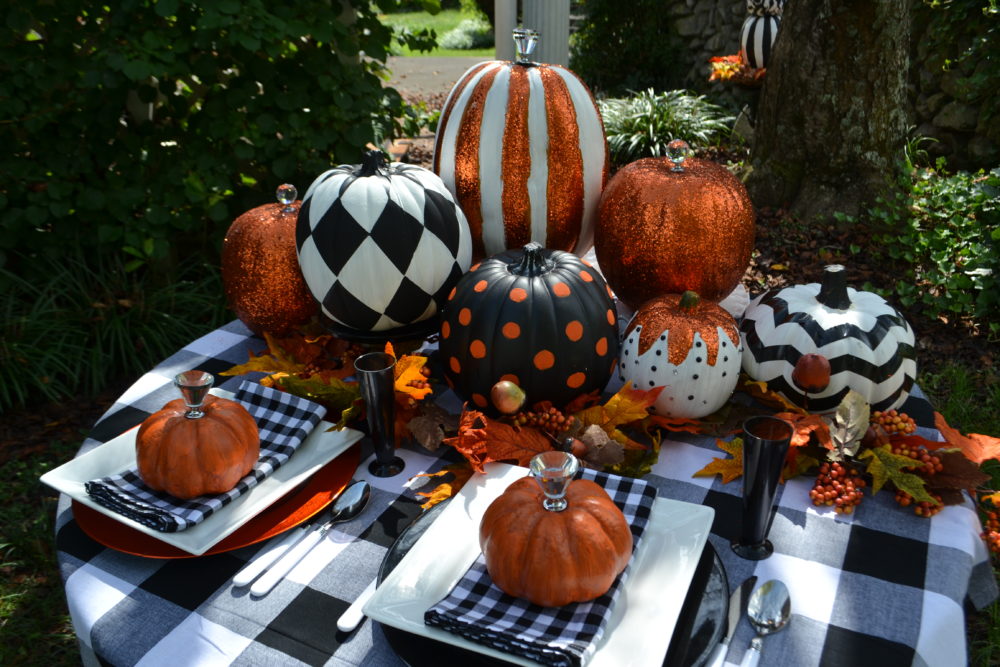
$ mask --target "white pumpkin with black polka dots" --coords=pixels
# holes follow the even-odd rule
[[[668,295],[647,301],[636,313],[624,332],[619,361],[619,374],[622,380],[634,388],[646,390],[664,387],[651,411],[664,417],[698,419],[718,411],[731,396],[737,384],[742,360],[742,345],[736,320],[714,302],[701,301],[695,293],[687,292],[683,295]]]

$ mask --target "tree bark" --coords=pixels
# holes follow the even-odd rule
[[[906,140],[908,121],[907,81],[912,0],[790,0],[786,6],[761,93],[751,153],[752,170],[747,185],[756,206],[786,207],[802,220],[827,219],[836,211],[854,215],[886,189]]]

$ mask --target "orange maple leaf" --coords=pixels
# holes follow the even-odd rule
[[[576,418],[582,422],[585,427],[589,425],[598,425],[611,436],[619,426],[643,419],[649,416],[648,408],[654,404],[658,396],[665,387],[656,387],[648,391],[635,389],[626,385],[613,396],[603,405],[594,406],[575,414]]]
[[[669,431],[678,432],[686,432],[694,434],[702,434],[705,430],[705,424],[700,420],[685,418],[673,418],[652,414],[649,417],[649,423]]]
[[[800,413],[805,414],[807,411],[791,402],[776,392],[768,388],[766,382],[748,380],[742,383],[742,388],[752,397],[759,402],[782,409],[787,412]]]
[[[485,415],[479,411],[463,409],[456,436],[443,439],[443,443],[453,447],[465,457],[476,472],[485,472],[484,464],[490,460],[487,451],[487,433],[486,429],[487,423]]]
[[[578,396],[565,406],[563,412],[568,415],[572,415],[598,403],[599,403],[601,391],[596,389],[591,392]]]
[[[951,445],[960,449],[966,458],[977,464],[981,464],[987,460],[1000,458],[1000,438],[975,433],[964,435],[957,430],[948,425],[944,417],[939,413],[935,412],[935,425],[938,430]]]
[[[487,449],[489,461],[516,461],[518,465],[527,466],[530,461],[536,454],[554,449],[551,441],[537,429],[531,428],[522,428],[486,418]]]
[[[694,477],[708,477],[718,474],[722,475],[722,483],[728,483],[742,476],[743,470],[743,443],[741,438],[735,438],[731,440],[716,439],[716,444],[718,448],[732,455],[732,458],[715,458],[708,464],[700,470],[694,473]]]
[[[819,415],[787,412],[774,414],[776,418],[782,419],[790,423],[794,430],[790,446],[795,447],[801,447],[808,444],[813,434],[817,437],[819,444],[828,450],[832,450],[834,446],[828,425]]]

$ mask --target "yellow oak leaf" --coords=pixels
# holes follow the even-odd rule
[[[431,393],[432,389],[426,382],[426,378],[421,371],[427,361],[426,357],[418,355],[405,355],[398,359],[394,368],[394,388],[396,392],[405,394],[416,400],[421,400]],[[410,382],[416,382],[428,385],[425,387],[411,386]]]
[[[906,471],[920,465],[919,461],[910,457],[894,454],[891,450],[891,445],[869,448],[859,455],[859,459],[870,459],[866,471],[873,476],[872,492],[874,496],[886,483],[891,481],[896,488],[907,493],[917,502],[928,502],[935,505],[940,505],[939,501],[930,495],[926,489],[926,482],[924,478]]]
[[[696,477],[709,477],[719,473],[722,477],[722,483],[728,483],[742,476],[743,470],[743,442],[741,438],[735,438],[730,440],[717,439],[716,444],[720,449],[732,455],[729,459],[715,458],[707,465],[692,475]]]
[[[598,425],[610,435],[621,425],[644,419],[649,415],[648,408],[654,404],[659,394],[665,387],[656,387],[648,391],[634,389],[626,385],[613,396],[603,405],[592,406],[573,415],[585,426]]]

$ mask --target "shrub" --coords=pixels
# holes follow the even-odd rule
[[[174,258],[196,253],[216,254],[226,225],[239,213],[272,199],[276,185],[287,180],[303,189],[332,163],[357,161],[366,143],[393,132],[405,105],[396,91],[382,87],[383,64],[393,33],[378,21],[375,11],[397,9],[405,0],[343,0],[335,12],[326,0],[280,3],[228,0],[124,0],[106,5],[77,2],[16,3],[9,8],[0,40],[0,113],[4,151],[0,152],[0,252],[13,272],[30,274],[39,254],[54,258],[75,247],[92,254],[128,251],[136,261],[129,268],[147,264],[171,268]],[[421,5],[439,7],[438,0],[422,0]],[[428,36],[405,36],[413,44]]]
[[[658,93],[650,89],[635,94],[631,97],[603,99],[597,102],[604,122],[612,163],[617,167],[646,156],[665,156],[667,144],[674,139],[683,139],[693,147],[715,144],[728,135],[733,118],[720,107],[706,100],[704,96],[697,96],[681,89]]]
[[[919,309],[929,318],[972,319],[985,327],[993,338],[1000,336],[1000,167],[987,172],[947,174],[943,169],[943,160],[939,160],[937,168],[910,169],[902,179],[903,191],[893,197],[882,199],[867,212],[868,222],[874,225],[873,246],[898,266],[899,278],[887,293],[905,307]]]
[[[597,92],[609,95],[624,95],[630,90],[639,90],[651,87],[660,90],[679,88],[684,73],[676,56],[684,47],[672,24],[672,19],[663,0],[630,0],[626,4],[619,0],[583,0],[582,5],[585,15],[578,29],[571,37],[571,68]]]
[[[464,19],[453,29],[444,34],[439,41],[440,48],[464,50],[489,47],[494,45],[493,30],[488,20],[483,15]]]

